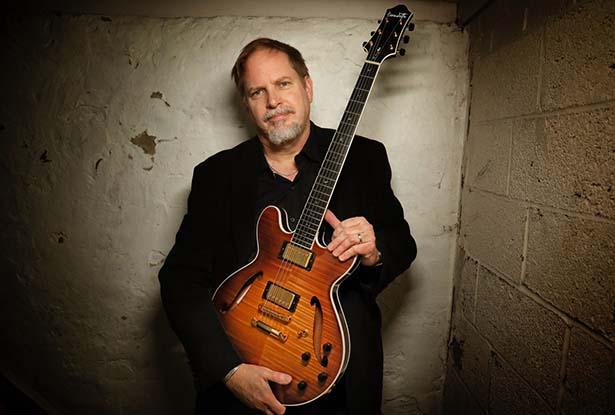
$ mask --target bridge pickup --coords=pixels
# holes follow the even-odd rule
[[[295,265],[299,266],[309,271],[311,268],[315,257],[314,252],[311,251],[293,244],[289,241],[285,241],[279,254],[278,258],[284,260],[288,261]]]
[[[259,320],[252,318],[251,325],[259,329],[273,337],[282,342],[286,342],[288,338],[287,334],[280,331]]]
[[[280,313],[263,304],[259,304],[258,308],[259,312],[260,312],[266,316],[270,317],[282,322],[282,323],[286,324],[290,323],[291,319],[291,316]]]
[[[289,311],[294,312],[300,297],[299,295],[283,287],[268,281],[265,289],[263,293],[262,298],[279,306],[284,308]]]

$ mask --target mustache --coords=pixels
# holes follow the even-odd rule
[[[278,115],[292,114],[295,111],[290,107],[286,106],[284,107],[280,107],[273,110],[269,110],[264,114],[263,119],[266,122],[270,120],[270,119]]]

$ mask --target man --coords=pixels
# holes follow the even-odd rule
[[[256,251],[255,229],[256,219],[265,206],[274,204],[287,210],[290,228],[296,224],[334,131],[322,129],[310,122],[310,106],[313,96],[313,85],[301,54],[289,45],[269,39],[256,39],[244,47],[233,68],[232,75],[249,115],[257,128],[257,136],[233,148],[214,155],[195,168],[187,213],[178,232],[175,244],[159,274],[163,303],[171,324],[185,348],[193,370],[197,392],[197,413],[234,414],[380,414],[382,379],[382,353],[380,329],[380,313],[374,297],[391,281],[408,267],[416,255],[416,246],[403,215],[402,209],[390,187],[390,167],[382,144],[360,137],[355,138],[326,215],[323,231],[330,242],[328,248],[341,262],[356,255],[360,256],[360,266],[342,285],[339,294],[350,331],[352,350],[347,370],[332,393],[303,406],[284,408],[271,392],[270,382],[285,384],[291,381],[290,376],[263,367],[241,363],[219,323],[211,301],[212,292],[231,273],[249,261]]]

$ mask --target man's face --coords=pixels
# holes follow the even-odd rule
[[[249,113],[256,125],[259,135],[267,139],[274,145],[278,145],[294,141],[305,132],[309,122],[310,106],[313,97],[312,82],[309,77],[301,78],[291,65],[286,54],[277,50],[261,49],[252,53],[245,64],[244,85],[245,102]]]

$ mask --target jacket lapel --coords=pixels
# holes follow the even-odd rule
[[[254,211],[257,195],[257,175],[259,155],[259,143],[257,139],[252,138],[249,144],[244,147],[243,152],[238,157],[231,169],[232,180],[231,181],[231,205],[232,221],[231,225],[233,241],[237,255],[238,266],[244,265],[253,257],[256,252],[256,219],[257,215]]]

